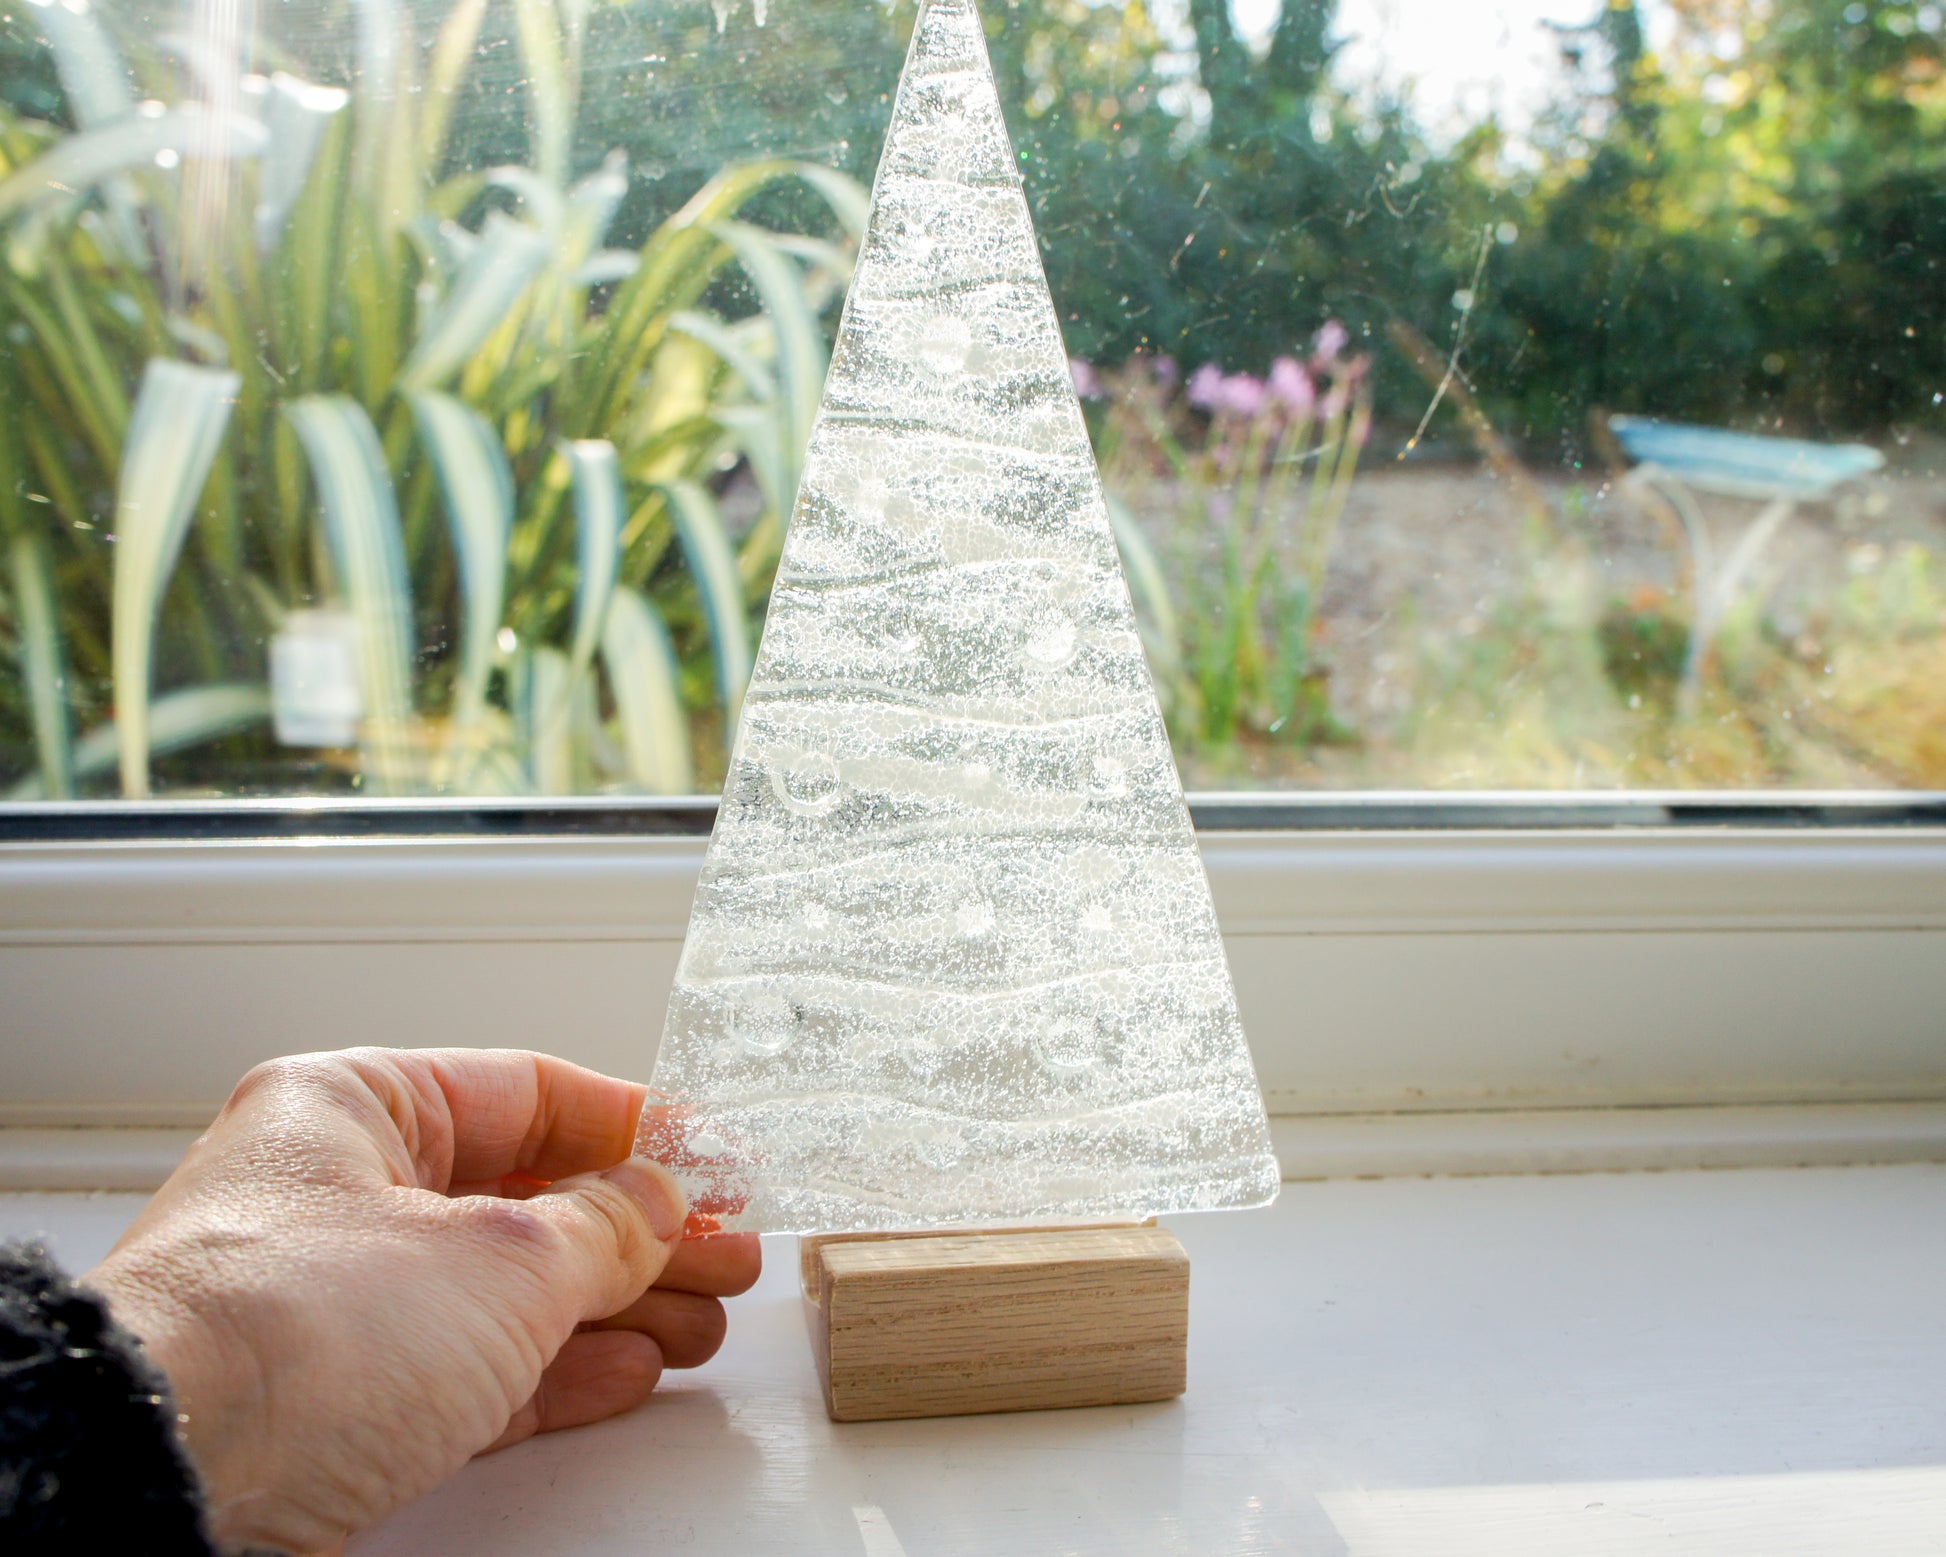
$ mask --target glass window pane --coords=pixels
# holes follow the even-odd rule
[[[1178,759],[1192,789],[1946,788],[1946,27],[1938,4],[1877,0],[987,0],[992,57]],[[14,0],[0,38],[0,798],[358,794],[508,796],[716,791],[914,9],[855,0]]]

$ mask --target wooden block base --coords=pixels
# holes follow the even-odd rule
[[[1189,1265],[1176,1237],[1154,1226],[1129,1226],[950,1234],[826,1236],[802,1240],[801,1267],[813,1343],[830,1417],[842,1422],[1130,1403],[1172,1398],[1185,1390]]]

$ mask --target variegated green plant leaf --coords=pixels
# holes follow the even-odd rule
[[[829,240],[801,235],[780,233],[771,235],[780,251],[804,263],[806,270],[802,283],[806,302],[814,313],[821,313],[842,291],[852,273],[854,257],[850,249]]]
[[[577,582],[575,627],[570,658],[571,676],[580,679],[601,640],[604,620],[619,573],[622,526],[628,514],[615,447],[605,440],[576,440],[562,446],[571,470],[577,526]]]
[[[269,137],[264,125],[254,118],[192,102],[152,112],[140,112],[102,126],[61,137],[45,152],[0,182],[0,221],[34,205],[65,202],[110,174],[154,163],[157,153],[193,150],[197,155],[245,157],[261,154]]]
[[[364,107],[355,122],[354,163],[361,183],[370,189],[378,186],[381,162],[402,149],[385,145],[389,117],[385,110],[398,96],[400,68],[401,21],[399,0],[352,0],[357,46],[357,79]]]
[[[1124,564],[1124,572],[1136,601],[1141,605],[1154,629],[1146,644],[1152,664],[1171,679],[1180,671],[1180,640],[1175,609],[1166,576],[1151,543],[1132,514],[1119,499],[1111,495],[1106,497],[1112,532]]]
[[[515,499],[513,478],[499,437],[480,414],[449,395],[423,390],[408,396],[423,439],[432,456],[458,558],[463,614],[454,708],[455,723],[465,729],[483,717],[504,600],[507,550]]]
[[[222,438],[240,382],[237,374],[167,359],[153,359],[147,365],[128,428],[117,491],[112,599],[111,654],[123,794],[136,799],[149,793],[150,711],[153,648],[160,605]]]
[[[306,82],[279,71],[272,76],[266,95],[263,118],[270,137],[260,167],[254,224],[258,249],[267,252],[275,246],[312,166],[327,125],[349,103],[349,94],[341,89]]]
[[[567,656],[556,649],[543,645],[516,655],[510,679],[515,721],[526,756],[527,776],[532,792],[544,795],[561,795],[575,792],[572,722],[568,712],[572,677]]]
[[[869,217],[870,201],[869,191],[855,179],[835,168],[811,163],[793,164],[793,170],[800,179],[819,194],[854,240],[862,238]]]
[[[267,131],[259,121],[244,115],[190,103],[152,113],[144,111],[60,138],[48,151],[0,181],[0,223],[16,219],[7,240],[9,263],[22,275],[36,275],[50,225],[94,186],[124,171],[153,165],[158,154],[191,152],[200,157],[248,157],[260,154],[267,143]]]
[[[124,60],[108,36],[95,9],[58,0],[27,0],[27,18],[43,32],[53,53],[56,70],[77,123],[84,128],[106,124],[133,112],[136,103],[133,79]]]
[[[679,668],[668,631],[648,599],[624,586],[614,591],[603,633],[601,653],[620,722],[627,770],[631,782],[648,793],[681,794],[694,786],[687,724],[680,694]]]
[[[504,189],[518,197],[525,209],[523,214],[527,221],[549,238],[550,245],[557,244],[566,219],[566,200],[562,190],[535,170],[517,165],[502,165],[488,170],[483,176],[486,185]]]
[[[135,82],[129,67],[104,28],[97,8],[64,0],[28,0],[34,18],[48,41],[62,85],[78,126],[84,130],[107,125],[136,112]],[[110,231],[124,258],[141,253],[142,230],[135,192],[126,179],[109,178],[101,189]]]
[[[710,314],[695,310],[682,310],[672,315],[669,326],[672,331],[690,338],[709,348],[741,379],[751,396],[760,402],[773,402],[776,397],[776,378],[754,348],[745,325],[762,323],[760,317],[730,325]]]
[[[803,445],[792,451],[787,419],[775,402],[763,404],[719,406],[715,419],[730,435],[736,448],[745,455],[765,504],[767,520],[775,516],[779,540],[795,501],[797,462]]]
[[[147,711],[150,748],[157,756],[191,748],[270,719],[271,699],[267,686],[251,683],[219,683],[179,690],[154,699]],[[73,747],[73,774],[76,779],[89,778],[116,768],[120,744],[117,722],[111,721],[85,733]],[[15,786],[5,797],[12,802],[55,798],[46,791],[42,777],[36,775]]]
[[[496,212],[489,215],[450,292],[428,320],[399,375],[400,385],[408,390],[438,387],[463,367],[494,331],[502,326],[520,298],[550,257],[550,246],[543,232]]]
[[[535,160],[539,174],[557,189],[565,186],[571,157],[574,107],[560,14],[552,0],[512,0],[533,119]]]
[[[808,440],[824,385],[827,357],[817,319],[805,296],[801,274],[794,262],[778,247],[773,234],[747,223],[732,221],[715,224],[713,230],[732,250],[761,297],[776,343],[775,355],[780,399],[797,449]]]
[[[441,25],[427,63],[420,131],[420,152],[427,169],[440,167],[452,104],[473,61],[488,0],[455,0]]]
[[[357,625],[360,683],[366,709],[361,742],[368,776],[380,793],[399,794],[416,788],[411,684],[412,616],[399,516],[383,450],[369,417],[357,402],[342,396],[305,396],[286,405],[284,413],[302,443],[320,499],[326,537],[348,607]]]
[[[9,569],[19,623],[21,660],[44,797],[64,800],[72,795],[73,770],[66,692],[65,661],[60,636],[59,615],[44,538],[30,531],[15,536],[9,548]]]
[[[734,733],[751,670],[750,631],[736,556],[714,497],[702,484],[682,479],[661,485],[689,571],[696,586],[711,639],[719,700],[724,710],[726,746]]]
[[[591,288],[622,281],[633,275],[640,266],[639,256],[631,251],[599,248],[574,270],[572,280],[577,287]]]
[[[837,172],[781,159],[739,164],[715,176],[657,229],[642,246],[640,264],[608,301],[604,327],[577,379],[576,401],[562,410],[566,424],[579,430],[605,426],[620,412],[646,364],[665,340],[666,321],[673,311],[694,306],[716,273],[726,248],[714,230],[757,194],[782,179],[798,178],[819,192],[855,233],[861,230],[866,196],[862,186]]]
[[[565,206],[564,257],[577,266],[595,252],[603,239],[628,188],[628,167],[626,155],[618,148],[607,153],[600,167],[577,182],[569,192]]]

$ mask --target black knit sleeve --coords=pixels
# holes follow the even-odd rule
[[[14,1557],[113,1551],[168,1557],[210,1557],[214,1549],[205,1535],[198,1484],[179,1442],[166,1382],[130,1334],[112,1321],[99,1297],[73,1284],[38,1244],[0,1245],[0,1548]]]

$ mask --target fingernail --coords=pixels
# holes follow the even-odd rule
[[[660,1165],[638,1158],[631,1158],[604,1172],[602,1176],[622,1189],[642,1207],[658,1240],[669,1241],[681,1235],[688,1212],[686,1197],[673,1176]]]

